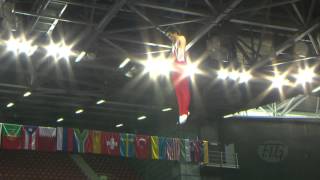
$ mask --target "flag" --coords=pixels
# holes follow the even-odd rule
[[[149,158],[150,144],[150,136],[142,135],[136,135],[135,140],[135,145],[136,157],[139,159],[147,159]]]
[[[1,134],[2,130],[2,125],[4,124],[0,123],[0,137],[2,133]],[[0,146],[1,144],[1,136],[0,138]]]
[[[159,138],[156,136],[151,136],[151,147],[152,159],[156,159],[155,160],[159,159]]]
[[[73,152],[73,147],[74,139],[73,130],[72,128],[58,127],[57,128],[57,149],[58,151],[69,152]]]
[[[123,134],[120,134],[120,155],[124,157],[134,157],[135,155],[135,147],[134,149],[135,135],[133,134],[125,133],[121,133]]]
[[[186,162],[191,162],[190,149],[190,140],[188,139],[180,139],[180,160]]]
[[[56,128],[50,127],[39,127],[39,128],[38,132],[39,130],[38,147],[39,151],[44,151],[53,152],[57,150],[57,133]]]
[[[158,143],[159,149],[159,159],[161,160],[165,160],[166,158],[166,150],[167,142],[167,138],[163,137],[158,137],[159,143],[158,141],[159,145]]]
[[[102,133],[102,153],[105,154],[115,156],[119,156],[120,152],[120,135],[119,133],[103,132]]]
[[[202,151],[202,162],[206,164],[209,163],[209,158],[208,145],[208,141],[202,141],[202,149],[201,147]]]
[[[5,149],[22,149],[22,133],[21,129],[22,127],[21,125],[9,124],[3,124],[2,139],[2,147]]]
[[[194,162],[200,162],[201,160],[201,153],[200,150],[201,152],[200,147],[201,147],[200,143],[201,145],[200,141],[196,140],[191,140],[190,143],[191,156],[191,160]]]
[[[180,142],[178,138],[167,138],[166,145],[167,143],[166,148],[166,158],[169,160],[180,160]]]
[[[74,147],[74,151],[80,153],[88,153],[92,152],[92,138],[90,136],[89,130],[81,130],[77,128],[74,128],[74,140],[75,145]]]
[[[101,138],[102,134],[101,131],[92,130],[91,132],[90,130],[90,134],[92,135],[90,135],[92,139],[92,152],[97,154],[101,154],[101,150],[102,146],[101,148],[102,136]]]
[[[23,149],[28,150],[35,150],[37,149],[38,141],[38,127],[34,126],[24,126],[22,127],[23,131],[22,133],[23,139]]]

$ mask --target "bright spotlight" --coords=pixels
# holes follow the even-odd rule
[[[185,74],[188,76],[192,76],[199,72],[197,65],[195,64],[187,64],[185,68]]]
[[[227,79],[229,75],[229,72],[228,71],[224,69],[221,69],[217,71],[218,78],[221,79]]]
[[[58,117],[57,122],[62,122],[64,120],[61,116],[61,118],[59,118]]]
[[[31,95],[32,94],[29,90],[28,92],[25,92],[23,96],[23,97],[27,97]]]
[[[9,108],[14,106],[14,104],[15,103],[11,102],[7,104],[6,107]]]
[[[283,75],[279,75],[281,76],[277,76],[273,77],[271,81],[272,81],[272,88],[277,88],[279,89],[283,86],[287,84],[287,80],[285,76]]]
[[[84,110],[83,109],[79,109],[78,110],[77,109],[75,113],[77,114],[80,114],[84,112]]]
[[[303,85],[307,83],[312,83],[313,79],[315,76],[314,70],[312,69],[299,69],[298,74],[297,74],[294,76],[296,80],[296,83],[299,84]]]
[[[166,60],[154,59],[152,60],[147,60],[144,65],[145,65],[145,72],[150,74],[153,77],[161,75],[168,75],[172,68],[171,63],[168,61]]]
[[[64,42],[61,42],[56,44],[52,42],[47,46],[45,47],[47,52],[47,56],[50,56],[56,59],[57,60],[61,59],[65,59],[68,60],[70,56],[74,55],[74,53],[71,46],[67,46]],[[79,54],[80,58],[82,53],[84,57],[85,53],[84,51],[84,55],[81,51],[81,53],[80,56]]]
[[[6,48],[7,50],[15,53],[16,54],[21,54],[23,53],[27,55],[31,55],[36,51],[37,47],[32,45],[32,41],[28,41],[23,38],[13,39],[15,38],[11,38],[7,41],[6,42]]]
[[[239,79],[239,83],[247,83],[252,77],[251,73],[247,71],[242,71],[244,72],[240,72],[239,76],[240,78]]]
[[[142,120],[148,118],[145,116],[141,116],[136,119],[138,120]]]

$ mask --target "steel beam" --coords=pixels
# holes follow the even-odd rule
[[[296,32],[300,30],[298,28],[282,26],[278,25],[267,24],[263,23],[250,21],[238,19],[230,19],[230,22],[240,24],[255,26],[265,28],[267,28],[279,30],[289,31]]]
[[[55,20],[56,20],[69,23],[79,24],[89,26],[94,26],[97,24],[91,24],[87,22],[75,20],[68,19],[55,17],[53,16],[42,15],[38,13],[32,13],[24,11],[15,11],[14,9],[13,13],[15,14],[29,16],[44,18]]]
[[[306,25],[306,23],[301,13],[296,5],[297,4],[292,4],[292,6],[298,17],[302,25],[303,24],[305,27]],[[319,51],[318,46],[315,41],[311,33],[309,33],[308,36],[316,53],[318,55],[319,55]]]
[[[105,38],[108,38],[106,39],[120,41],[125,42],[144,45],[147,46],[149,46],[158,47],[171,49],[171,46],[163,44],[148,42],[143,42],[135,40],[130,39],[128,38],[113,36],[109,36]]]
[[[196,16],[207,17],[212,17],[211,15],[202,13],[201,12],[197,12],[189,10],[175,8],[158,4],[154,3],[147,2],[145,1],[140,1],[138,2],[134,2],[134,5],[137,6],[150,8],[155,9],[167,11],[172,12],[184,14]]]
[[[31,31],[33,31],[36,25],[41,17],[40,18],[40,14],[42,14],[42,12],[46,9],[49,4],[50,4],[51,0],[45,0],[44,2],[43,0],[43,4],[42,2],[39,7],[36,11],[37,14],[39,14],[36,18],[36,19],[31,28]]]
[[[218,14],[218,10],[214,7],[210,1],[211,0],[204,0],[204,1],[209,8],[213,14],[214,15]]]
[[[230,12],[240,4],[242,0],[234,0],[230,5],[216,17],[212,19],[212,21],[207,25],[206,25],[200,29],[200,30],[192,40],[187,44],[186,49],[187,50],[188,50],[196,43],[209,31],[215,26],[219,23],[230,14]]]
[[[293,3],[300,1],[302,0],[289,0],[287,1],[277,2],[263,5],[259,6],[246,9],[242,10],[236,11],[232,13],[233,15],[238,14],[254,11],[258,11],[258,10],[270,8],[274,7],[281,6]]]
[[[154,25],[146,25],[148,26],[144,26],[132,28],[125,28],[116,30],[112,30],[105,32],[105,34],[109,34],[120,33],[128,32],[142,30],[153,29],[154,27]],[[173,22],[169,23],[158,24],[158,27],[164,27],[168,26],[184,24],[200,22],[207,20],[207,18],[197,18],[193,19],[187,20]]]
[[[269,62],[275,57],[279,55],[284,51],[295,44],[297,42],[303,38],[314,30],[320,26],[320,22],[318,21],[312,25],[308,27],[296,35],[284,42],[280,47],[276,49],[274,53],[265,59],[259,62],[255,65],[255,68],[259,68],[263,66]]]
[[[165,31],[160,28],[157,24],[153,23],[153,21],[149,18],[146,16],[136,8],[132,5],[130,4],[129,3],[129,8],[139,16],[153,26],[154,26],[154,28],[158,30],[158,31],[164,35],[165,35]]]

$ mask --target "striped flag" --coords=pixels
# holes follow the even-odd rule
[[[102,133],[101,131],[93,130],[91,131],[90,132],[92,140],[92,152],[97,154],[101,154],[102,148]]]
[[[28,150],[35,150],[37,149],[38,141],[38,127],[34,126],[23,126],[23,149]]]
[[[158,137],[159,154],[159,159],[162,160],[166,160],[167,156],[166,154],[167,152],[166,153],[167,147],[166,149],[167,143],[167,138],[165,137]]]
[[[180,139],[180,160],[186,162],[191,162],[190,147],[190,140],[188,139]]]
[[[166,151],[166,156],[167,158],[165,159],[172,160],[180,160],[180,140],[177,138],[167,138],[166,144],[167,142]]]
[[[73,152],[73,146],[74,140],[73,129],[71,128],[57,127],[57,149],[58,151],[69,152]]]
[[[191,140],[190,143],[191,156],[191,160],[194,162],[200,162],[201,160],[201,145],[200,141],[196,140]]]
[[[159,140],[158,136],[151,136],[151,149],[152,159],[157,160],[159,159]]]

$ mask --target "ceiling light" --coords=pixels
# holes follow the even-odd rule
[[[57,122],[62,122],[64,120],[61,116],[61,118],[57,119]]]
[[[123,126],[123,124],[116,124],[118,125],[114,126],[118,128]]]
[[[165,108],[161,110],[164,112],[171,111],[173,109],[171,108]]]
[[[315,74],[313,69],[307,68],[309,69],[299,69],[298,73],[295,75],[294,76],[296,80],[296,83],[299,84],[303,85],[307,83],[311,83],[312,82],[314,77],[315,77]]]
[[[63,59],[64,59],[68,60],[70,56],[74,55],[74,53],[71,46],[67,46],[64,42],[61,42],[56,44],[52,42],[50,44],[45,47],[47,52],[47,56],[50,56],[56,59],[56,60]]]
[[[74,113],[78,114],[83,113],[84,110],[83,109],[79,109]]]
[[[120,69],[126,66],[130,61],[130,60],[131,59],[127,58],[119,65],[119,69]]]
[[[23,97],[27,97],[31,95],[32,93],[29,91],[28,91],[24,93]]]
[[[218,78],[221,79],[227,79],[228,75],[229,77],[229,72],[228,71],[224,69],[221,69],[217,71]]]
[[[102,99],[98,101],[95,103],[98,105],[106,102],[106,101]]]
[[[306,56],[302,54],[300,54],[299,57],[301,58],[305,58]]]
[[[148,118],[145,116],[141,116],[136,119],[138,120],[142,120]]]
[[[247,83],[252,77],[251,73],[247,71],[242,71],[244,72],[240,72],[239,79],[239,83]]]
[[[272,81],[272,85],[270,85],[274,88],[280,88],[288,83],[287,82],[287,81],[285,76],[283,75],[279,75],[281,76],[277,76],[273,77],[271,81]]]
[[[37,47],[37,46],[32,45],[32,41],[28,41],[23,38],[21,38],[15,39],[11,37],[7,42],[6,40],[6,49],[15,53],[18,54],[25,53],[23,54],[31,55],[36,51]]]
[[[320,86],[319,86],[311,91],[313,92],[311,93],[315,93],[319,91],[320,90]]]
[[[149,73],[151,77],[156,77],[162,75],[168,75],[169,73],[173,68],[172,69],[172,64],[167,60],[165,58],[163,59],[151,59],[147,60],[144,64],[145,68],[144,72],[147,73]]]
[[[7,104],[6,107],[9,108],[15,105],[13,104],[15,103],[11,102]]]
[[[196,64],[187,64],[186,69],[185,67],[185,72],[187,76],[192,76],[199,72],[198,68]]]
[[[86,54],[85,50],[84,52],[83,50],[77,57],[75,61],[76,62],[77,62],[81,61]]]

